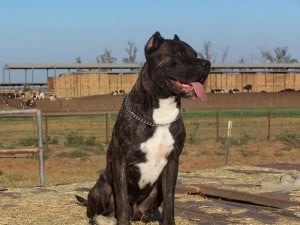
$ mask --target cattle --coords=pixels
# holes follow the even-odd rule
[[[248,84],[242,88],[248,92],[250,92],[251,91],[252,93],[252,85],[250,84]]]
[[[21,101],[20,105],[22,109],[30,108],[34,108],[36,105],[35,101],[32,99],[25,99]]]
[[[231,90],[230,88],[229,93],[236,94],[234,93],[239,93],[240,92],[239,89],[235,88],[232,89]]]
[[[114,91],[110,94],[113,95],[125,95],[125,90],[120,90],[118,89]]]
[[[225,91],[226,90],[217,88],[215,89],[211,89],[211,93],[225,93]]]
[[[291,88],[287,88],[285,89],[278,91],[280,92],[296,92],[296,90]]]

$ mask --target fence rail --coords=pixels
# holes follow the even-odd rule
[[[26,117],[30,116],[35,120],[37,135],[35,135],[37,140],[37,148],[26,148],[4,149],[3,146],[4,140],[9,137],[8,136],[6,132],[6,126],[3,124],[8,124],[8,125],[13,132],[15,130],[14,129],[17,125],[13,123],[1,123],[1,129],[0,133],[2,138],[0,147],[0,155],[7,155],[35,153],[39,153],[39,170],[40,186],[44,186],[45,184],[44,161],[43,140],[42,127],[42,115],[40,110],[34,109],[24,109],[22,110],[18,110],[0,111],[0,114],[2,118],[6,116],[7,117],[13,117],[17,118],[21,115],[25,115]],[[28,130],[22,130],[25,134]],[[1,131],[4,132],[5,133],[1,133]]]

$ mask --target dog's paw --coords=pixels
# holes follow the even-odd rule
[[[117,220],[113,217],[107,217],[102,215],[98,215],[94,217],[90,222],[91,225],[117,225]]]

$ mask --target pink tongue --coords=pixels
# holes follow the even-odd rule
[[[192,85],[193,89],[197,96],[199,98],[203,101],[206,101],[207,99],[207,98],[204,88],[202,84],[198,82],[191,82],[190,84]]]

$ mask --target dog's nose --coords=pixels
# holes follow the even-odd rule
[[[209,69],[211,65],[210,61],[206,60],[203,60],[201,63],[202,66],[208,69]]]

